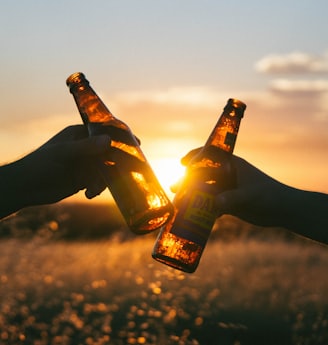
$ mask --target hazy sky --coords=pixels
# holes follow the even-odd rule
[[[328,167],[327,160],[328,138],[328,42],[327,0],[226,1],[210,0],[116,0],[89,1],[79,0],[36,1],[0,0],[1,45],[0,64],[1,111],[0,152],[2,162],[10,161],[34,149],[67,125],[81,122],[79,114],[65,84],[66,79],[72,72],[83,71],[92,85],[115,115],[125,121],[142,141],[142,146],[155,170],[163,172],[163,164],[178,165],[179,158],[189,150],[204,143],[229,97],[239,98],[248,105],[240,130],[235,152],[279,180],[298,187],[328,192]]]

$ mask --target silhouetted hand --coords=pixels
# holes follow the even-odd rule
[[[283,227],[296,233],[321,242],[328,243],[328,194],[300,190],[286,185],[270,177],[243,159],[236,156],[231,156],[232,162],[235,169],[236,177],[236,188],[220,193],[216,198],[216,203],[218,211],[218,216],[225,214],[230,214],[250,223],[260,226]],[[199,148],[189,152],[181,161],[185,166],[200,149]]]
[[[76,193],[81,190],[86,189],[85,194],[89,199],[101,193],[106,188],[103,180],[99,175],[95,167],[95,160],[110,155],[110,138],[106,135],[94,136],[89,138],[86,128],[82,125],[77,125],[68,127],[61,131],[38,149],[19,160],[7,165],[0,167],[0,177],[1,195],[0,216],[3,217],[24,207],[34,205],[53,203],[63,199]]]
[[[218,215],[223,214],[230,214],[235,216],[250,223],[261,226],[281,226],[285,223],[283,211],[281,212],[282,203],[290,188],[270,177],[243,159],[236,156],[231,156],[233,165],[236,170],[236,188],[221,193],[217,196],[216,201],[218,211]]]

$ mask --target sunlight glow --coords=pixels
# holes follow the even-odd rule
[[[173,193],[170,191],[170,187],[176,183],[179,179],[183,177],[185,169],[180,163],[180,159],[176,158],[170,158],[166,157],[168,158],[163,158],[154,160],[151,165],[157,177],[163,188],[169,197],[173,197]]]

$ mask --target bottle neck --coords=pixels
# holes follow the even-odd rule
[[[230,99],[228,103],[220,117],[217,123],[209,137],[205,145],[207,147],[213,146],[218,148],[232,155],[234,149],[237,136],[241,120],[243,116],[244,111],[246,107],[242,102],[235,100]]]
[[[82,73],[75,73],[68,78],[66,82],[68,87],[70,91],[73,96],[84,123],[105,123],[110,121],[114,119],[113,115],[99,97],[89,84],[88,80],[84,76]]]

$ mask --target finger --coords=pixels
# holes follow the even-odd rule
[[[182,184],[184,179],[184,177],[182,177],[179,179],[174,183],[170,186],[170,189],[172,193],[177,193],[177,192]]]
[[[87,156],[97,156],[105,154],[110,152],[111,148],[110,147],[111,140],[108,135],[104,134],[105,135],[93,136],[80,140],[71,142],[67,144],[66,143],[62,146],[58,145],[58,150],[61,156],[66,156],[66,159],[70,157],[75,159],[79,158],[83,158]]]
[[[177,182],[178,183],[174,183],[174,184],[170,186],[170,189],[172,193],[177,193],[177,192],[179,188],[180,184]]]
[[[188,165],[191,160],[202,148],[201,146],[200,148],[198,148],[194,149],[189,152],[183,157],[182,156],[181,163],[181,164],[185,166]]]
[[[100,183],[98,184],[96,183],[91,186],[88,187],[85,192],[85,196],[89,199],[91,199],[99,195],[106,189],[106,185],[104,183]]]
[[[41,146],[56,144],[65,142],[72,141],[79,139],[87,138],[88,137],[88,133],[87,128],[83,125],[73,125],[65,128],[54,136],[43,145]]]
[[[66,141],[75,140],[86,138],[89,136],[88,130],[86,126],[81,124],[82,125],[72,125],[65,128],[60,134],[63,140],[66,139],[68,140]]]

